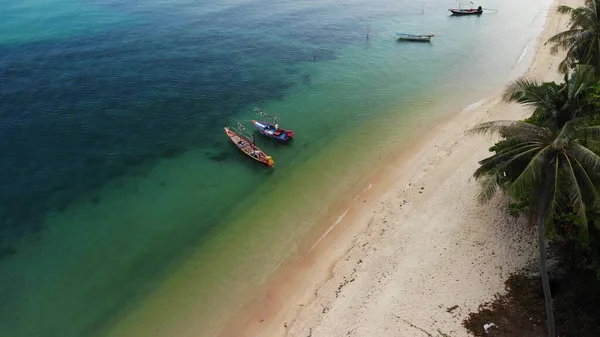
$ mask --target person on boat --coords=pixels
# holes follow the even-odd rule
[[[273,134],[275,131],[276,130],[272,124],[267,124],[264,129],[264,131],[268,134]]]
[[[477,12],[482,12],[483,11],[482,6],[480,6],[477,8]]]

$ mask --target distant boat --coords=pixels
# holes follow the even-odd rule
[[[432,38],[432,37],[436,36],[434,34],[422,35],[417,35],[401,33],[397,33],[395,37],[399,40],[411,41],[420,42],[430,42]]]
[[[483,13],[483,9],[480,5],[477,9],[449,9],[449,10],[452,14],[453,15],[459,16],[470,15],[480,15]]]
[[[291,130],[282,129],[278,127],[278,124],[274,124],[263,121],[252,120],[253,125],[258,129],[260,133],[277,141],[282,143],[286,143],[291,140],[294,136],[294,132]]]
[[[244,153],[248,156],[255,160],[264,164],[268,167],[273,167],[274,163],[273,159],[257,147],[250,141],[246,138],[238,134],[226,126],[224,129],[226,133],[234,144]]]

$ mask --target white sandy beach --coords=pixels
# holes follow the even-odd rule
[[[280,279],[250,306],[246,317],[223,335],[311,337],[364,336],[468,336],[461,323],[469,313],[504,289],[504,282],[510,274],[535,261],[537,253],[534,233],[524,222],[507,214],[503,198],[499,197],[490,204],[482,205],[475,201],[479,186],[472,176],[480,160],[489,155],[488,149],[493,143],[492,139],[465,135],[464,131],[481,122],[500,119],[523,119],[529,112],[518,106],[502,103],[498,97],[489,98],[479,107],[462,111],[434,130],[419,144],[389,162],[369,188],[351,205],[340,209],[338,215],[345,215],[307,257],[308,261],[292,265],[301,276]],[[543,42],[566,26],[567,17],[557,14],[555,8],[560,4],[579,6],[582,0],[557,0],[548,14],[544,30],[538,38],[533,62],[526,74],[540,80],[563,80],[555,69],[562,55],[551,55]]]

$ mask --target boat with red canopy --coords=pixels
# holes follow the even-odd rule
[[[286,143],[290,141],[294,136],[294,132],[289,129],[284,129],[280,128],[278,124],[279,118],[276,114],[272,119],[267,113],[260,109],[255,107],[254,110],[256,112],[265,119],[261,120],[252,120],[252,123],[257,130],[262,134],[280,143]],[[267,119],[271,119],[271,122],[267,121]]]
[[[255,127],[260,133],[277,141],[281,143],[286,143],[290,141],[294,137],[294,133],[292,130],[279,128],[278,124],[273,124],[268,122],[262,121],[252,120],[252,123]]]

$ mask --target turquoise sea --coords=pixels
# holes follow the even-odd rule
[[[228,319],[274,271],[298,251],[303,240],[325,214],[389,154],[440,120],[491,94],[526,68],[551,1],[488,0],[481,6],[499,10],[476,17],[450,17],[447,9],[457,7],[457,1],[363,0],[303,1],[243,0],[0,0],[0,267],[0,337],[141,336],[188,336],[191,330],[212,337]],[[223,127],[241,122],[250,130],[254,106],[279,115],[282,126],[294,129],[297,139],[284,147],[257,136],[257,144],[275,159],[276,169],[265,169],[238,152],[223,133]],[[432,43],[396,42],[394,33],[436,33]]]

